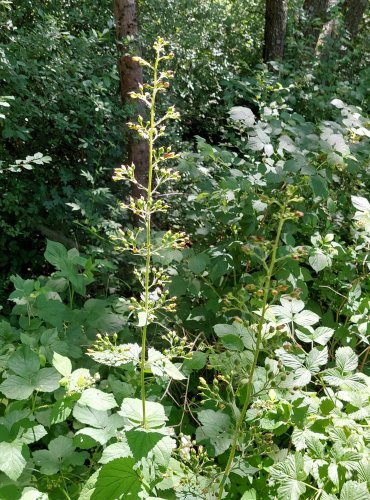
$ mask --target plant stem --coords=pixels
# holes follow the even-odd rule
[[[262,333],[267,306],[267,304],[271,281],[273,274],[276,261],[276,256],[279,245],[280,238],[285,218],[286,203],[282,207],[282,211],[280,217],[276,236],[272,251],[269,269],[265,279],[263,301],[260,320],[258,324],[256,342],[252,365],[250,370],[245,401],[241,412],[236,424],[232,445],[227,463],[220,485],[218,496],[218,500],[222,499],[225,484],[231,470],[235,454],[240,431],[244,421],[246,413],[251,402],[253,387],[253,377],[256,369],[262,341]]]
[[[147,424],[146,415],[146,403],[145,380],[146,343],[149,311],[149,291],[150,285],[149,281],[150,277],[151,251],[151,219],[152,197],[153,162],[153,149],[155,125],[155,103],[157,91],[157,78],[159,59],[159,52],[157,52],[154,68],[153,82],[153,89],[150,113],[149,146],[149,160],[148,175],[147,194],[145,219],[146,231],[146,254],[145,277],[144,293],[145,297],[145,305],[146,321],[142,333],[141,369],[141,388],[142,410],[143,419],[142,422],[143,427],[145,428]]]

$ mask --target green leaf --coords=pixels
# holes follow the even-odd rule
[[[125,437],[118,442],[110,445],[105,448],[103,452],[102,456],[99,462],[105,464],[114,460],[120,458],[132,457],[132,453],[129,445]]]
[[[19,478],[23,471],[27,463],[25,459],[22,454],[22,445],[4,442],[5,443],[0,443],[0,470],[4,472],[9,478],[15,481]]]
[[[340,496],[340,500],[368,500],[370,496],[370,493],[367,487],[366,483],[360,483],[353,481],[348,481],[343,485]]]
[[[70,465],[82,465],[89,455],[85,452],[76,452],[75,449],[72,438],[65,436],[58,436],[57,438],[51,441],[48,446],[48,450],[37,450],[33,452],[33,457],[37,466],[39,466],[41,474],[52,475],[57,473],[57,472]]]
[[[52,363],[56,370],[65,377],[67,377],[71,374],[72,370],[72,364],[69,358],[66,357],[61,355],[56,352],[53,353],[53,358]]]
[[[183,364],[183,368],[188,371],[193,370],[198,371],[202,369],[206,364],[208,356],[208,354],[203,352],[197,351],[193,352],[192,353],[192,357],[189,359],[185,359]]]
[[[143,421],[142,402],[140,399],[126,398],[122,401],[121,409],[118,413],[125,419],[127,425],[135,427],[141,425]],[[164,411],[164,407],[159,403],[148,401],[146,401],[146,420],[147,428],[161,428],[165,423],[167,419]]]
[[[208,439],[214,448],[216,456],[225,452],[229,447],[232,441],[233,431],[230,418],[229,416],[221,411],[216,411],[209,409],[198,412],[198,418],[203,426],[197,428],[196,435],[197,441],[202,442]]]
[[[33,384],[29,381],[21,377],[13,375],[10,375],[4,380],[0,386],[0,390],[6,397],[10,399],[21,400],[28,399],[31,395],[35,388]]]
[[[94,388],[90,388],[85,390],[84,390],[78,402],[82,406],[87,406],[94,409],[99,410],[108,410],[118,406],[112,393],[106,393]]]
[[[126,432],[126,438],[135,460],[137,462],[144,458],[148,458],[152,461],[161,466],[166,467],[171,457],[172,450],[176,447],[176,442],[169,436],[165,436],[161,433],[150,431],[143,429],[135,429]]]
[[[328,360],[328,350],[326,346],[320,350],[315,347],[309,353],[306,358],[305,364],[308,370],[312,373],[318,373],[321,366],[327,364]]]
[[[59,382],[61,378],[60,374],[53,368],[42,368],[32,380],[34,384],[36,390],[40,392],[53,392],[59,388]]]
[[[312,254],[309,258],[309,262],[312,268],[317,272],[319,272],[327,267],[331,267],[332,261],[331,257],[323,252],[322,250],[318,249],[314,249]]]
[[[35,488],[31,487],[25,487],[22,492],[22,497],[21,495],[20,500],[48,500],[48,495],[45,493],[40,492],[40,491]]]
[[[141,490],[141,478],[138,472],[134,468],[136,461],[132,458],[128,457],[114,460],[103,466],[100,471],[96,482],[94,491],[91,497],[91,500],[103,500],[112,499],[119,500],[129,498],[136,500],[139,498],[139,494]]]
[[[51,415],[51,424],[56,424],[65,421],[69,416],[72,412],[73,407],[75,403],[75,398],[65,398],[55,403],[52,408]]]
[[[335,355],[337,368],[343,373],[353,371],[357,369],[358,363],[358,358],[354,351],[349,347],[341,347],[337,349]]]
[[[241,500],[257,500],[257,495],[256,490],[252,489],[244,492],[242,498],[241,496]]]
[[[304,469],[304,461],[302,456],[299,452],[293,455],[289,455],[285,461],[272,466],[269,470],[271,477],[275,480],[278,487],[279,500],[297,500],[307,491],[304,482],[307,477],[307,475]]]
[[[162,377],[166,375],[175,380],[183,380],[185,377],[175,365],[160,352],[152,348],[149,348],[148,353],[148,359],[145,364],[145,368],[151,370],[153,374]]]
[[[16,352],[10,356],[8,363],[8,367],[17,375],[24,378],[31,378],[40,370],[40,365],[39,358],[36,353],[31,350],[28,346],[23,346],[18,348]]]
[[[191,271],[195,274],[198,275],[203,273],[210,261],[210,259],[208,255],[204,254],[199,254],[195,256],[194,256],[189,259],[188,266]]]

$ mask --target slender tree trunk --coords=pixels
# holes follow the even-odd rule
[[[123,103],[130,103],[132,111],[131,116],[128,116],[128,121],[136,121],[138,113],[144,116],[145,110],[137,100],[130,100],[129,93],[133,91],[138,91],[139,86],[143,84],[143,73],[142,68],[137,62],[133,60],[133,56],[141,54],[138,39],[139,35],[138,14],[137,4],[136,0],[113,0],[113,4],[116,32],[116,41],[118,50],[120,55],[118,64],[120,76],[120,90]],[[147,140],[136,137],[132,133],[128,133],[128,164],[135,164],[135,176],[138,181],[145,186],[147,182],[147,176],[149,161],[149,148]],[[143,194],[138,187],[134,184],[133,192],[134,198]],[[130,41],[128,47],[128,38]]]
[[[358,33],[360,24],[362,20],[367,7],[369,6],[369,0],[345,0],[343,5],[344,17],[344,21],[345,27],[350,34],[352,41]]]
[[[326,20],[327,16],[329,0],[305,0],[303,7],[306,14],[306,21],[307,23],[304,32],[305,37],[309,37],[313,39],[315,46],[321,31],[322,26]]]
[[[284,48],[286,33],[288,10],[288,4],[287,0],[266,0],[265,21],[264,43],[263,58],[265,62],[277,60],[282,60],[284,55]]]
[[[323,25],[318,39],[316,45],[315,51],[317,55],[321,55],[325,48],[325,52],[327,52],[333,44],[329,44],[329,41],[335,39],[338,33],[339,29],[339,23],[338,19],[332,15],[332,9],[340,4],[340,0],[327,0],[327,16],[325,21]]]

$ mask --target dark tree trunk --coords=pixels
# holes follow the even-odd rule
[[[360,24],[362,20],[367,7],[369,6],[369,0],[345,0],[343,5],[344,17],[344,21],[345,27],[350,34],[352,41],[358,33]]]
[[[264,43],[263,58],[265,62],[272,61],[282,60],[284,55],[284,48],[286,33],[288,9],[288,4],[287,0],[266,0],[265,21]]]
[[[128,121],[136,121],[138,114],[144,115],[145,111],[138,101],[130,99],[129,93],[133,91],[138,91],[139,86],[143,84],[143,73],[142,68],[137,62],[133,60],[133,56],[141,54],[138,39],[139,35],[138,14],[137,4],[136,0],[113,0],[113,5],[116,30],[116,41],[118,50],[120,55],[119,59],[120,87],[121,96],[123,103],[129,103],[132,110],[131,116],[128,116]],[[146,185],[149,160],[149,149],[147,140],[139,138],[132,133],[128,133],[128,164],[135,164],[135,177],[142,185]],[[138,197],[144,193],[134,184],[133,189],[133,197]],[[128,46],[128,37],[130,41]]]

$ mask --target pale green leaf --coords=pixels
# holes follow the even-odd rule
[[[79,405],[83,406],[87,406],[96,410],[100,410],[102,411],[111,409],[118,406],[114,398],[113,394],[104,392],[100,390],[93,388],[88,389],[84,390],[79,400]]]
[[[17,444],[5,442],[0,443],[0,471],[4,472],[9,478],[15,481],[19,478],[23,471],[27,463],[21,452],[22,448],[22,444]]]
[[[140,399],[130,398],[125,398],[122,403],[121,409],[118,413],[123,417],[127,425],[135,427],[141,425],[143,421],[143,413],[142,402]],[[146,401],[146,422],[147,428],[162,428],[167,419],[163,406],[159,403],[148,401]]]
[[[56,370],[65,377],[67,377],[71,374],[72,370],[72,364],[69,358],[66,357],[61,355],[56,352],[53,353],[53,358],[52,363]]]

